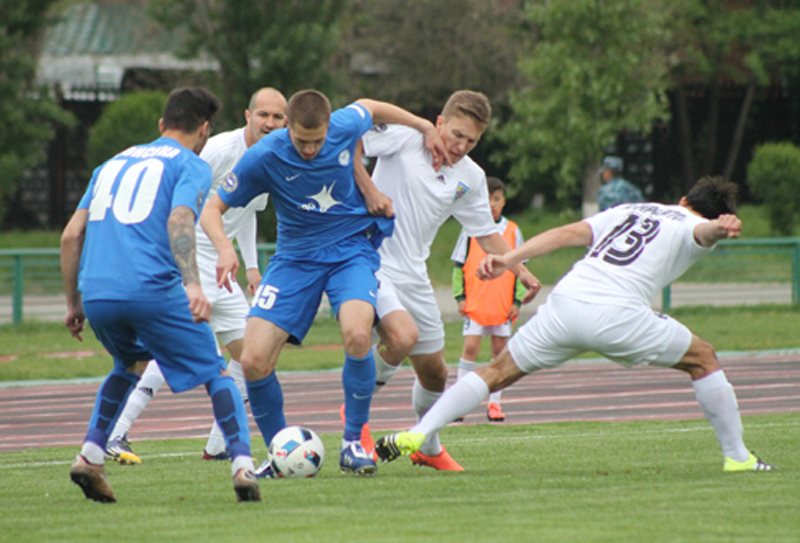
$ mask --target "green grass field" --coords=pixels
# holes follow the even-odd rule
[[[707,422],[564,423],[528,425],[461,425],[443,430],[443,440],[467,470],[462,473],[447,473],[414,467],[404,458],[382,466],[373,478],[349,478],[339,472],[335,453],[341,434],[323,435],[328,456],[318,477],[306,480],[268,480],[261,483],[263,503],[237,504],[231,487],[229,463],[199,461],[202,440],[144,441],[136,443],[144,465],[131,467],[106,464],[119,504],[101,505],[85,500],[81,491],[69,481],[68,469],[76,448],[52,448],[0,454],[0,503],[3,529],[0,540],[20,542],[173,541],[385,542],[620,542],[797,542],[800,534],[800,461],[796,452],[800,429],[800,414],[752,417],[745,420],[746,441],[767,459],[781,467],[780,472],[723,474],[718,446]],[[263,443],[254,446],[254,456],[263,457]]]
[[[55,323],[24,323],[20,326],[0,325],[0,382],[32,380],[71,379],[103,376],[110,372],[110,359],[89,329],[85,334],[83,343],[74,340],[62,325]],[[670,312],[699,336],[709,341],[719,351],[750,351],[800,348],[800,336],[796,333],[800,326],[800,308],[786,305],[715,308],[706,306],[678,308]],[[341,368],[343,357],[340,333],[336,322],[330,318],[316,321],[301,348],[287,346],[282,354],[278,364],[278,371],[302,371]],[[452,364],[457,363],[463,344],[460,322],[445,323],[446,334],[445,359]],[[489,340],[482,342],[480,361],[490,360]],[[598,356],[590,353],[584,356]]]

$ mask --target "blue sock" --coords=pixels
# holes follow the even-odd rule
[[[242,455],[250,456],[250,439],[247,415],[241,395],[232,377],[220,375],[205,385],[211,399],[215,418],[225,438],[226,448],[232,459]]]
[[[109,374],[98,391],[88,430],[84,441],[94,442],[104,450],[110,433],[119,417],[130,393],[134,388],[139,379],[139,376],[115,367]]]
[[[258,381],[247,381],[246,383],[252,414],[265,442],[268,447],[275,434],[286,426],[283,408],[284,403],[282,390],[276,374],[274,372],[268,376]]]
[[[374,357],[371,350],[366,357],[360,359],[352,357],[346,354],[342,375],[342,380],[345,397],[345,420],[344,439],[350,441],[356,441],[360,440],[363,425],[368,422],[370,405],[375,383],[376,374]]]

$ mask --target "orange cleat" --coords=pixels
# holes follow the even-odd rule
[[[432,456],[425,455],[419,451],[410,455],[410,458],[413,464],[420,466],[427,466],[442,471],[464,471],[464,468],[457,463],[449,454],[443,446],[441,451],[438,455]]]
[[[500,404],[495,402],[488,403],[487,412],[487,417],[490,422],[500,422],[504,421],[506,417],[502,411]]]
[[[369,424],[365,423],[362,428],[361,437],[361,445],[365,452],[371,456],[377,462],[377,454],[375,451],[375,443],[371,435]],[[345,415],[345,406],[342,404],[339,411],[340,419],[344,426],[346,422]]]

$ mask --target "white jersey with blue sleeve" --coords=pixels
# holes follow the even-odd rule
[[[198,217],[211,183],[211,168],[195,154],[172,139],[162,137],[148,144],[133,146],[120,153],[96,169],[78,208],[88,210],[88,219],[79,275],[79,287],[85,300],[156,300],[185,294],[180,273],[172,253],[167,228],[168,217],[174,207],[187,206]]]
[[[252,199],[264,193],[270,193],[278,217],[277,256],[324,262],[343,260],[343,240],[363,233],[370,237],[373,245],[377,248],[384,237],[391,234],[393,227],[392,219],[369,216],[364,200],[353,179],[353,159],[356,145],[360,137],[372,127],[372,120],[368,110],[355,103],[332,113],[325,141],[319,153],[311,160],[304,159],[293,146],[287,129],[279,129],[265,136],[246,152],[233,171],[224,181],[218,194],[224,203],[232,207],[246,206]]]

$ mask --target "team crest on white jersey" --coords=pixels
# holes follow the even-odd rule
[[[339,155],[338,160],[341,166],[345,167],[346,166],[350,163],[350,154],[349,150],[345,149]]]
[[[461,198],[469,192],[469,188],[463,181],[459,181],[458,185],[456,189],[453,201],[455,202]]]
[[[231,172],[223,179],[221,187],[227,192],[232,192],[236,190],[238,186],[238,179],[235,173]]]

